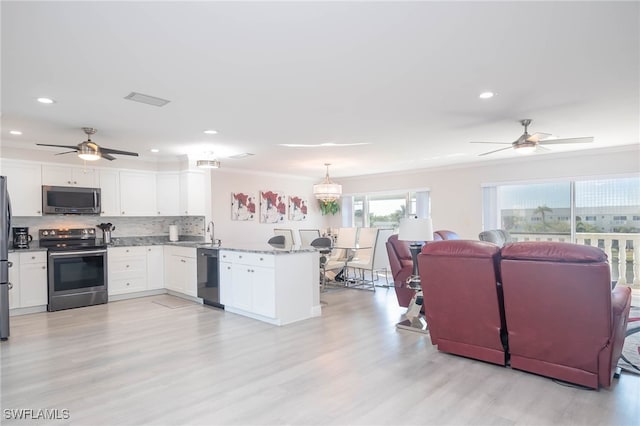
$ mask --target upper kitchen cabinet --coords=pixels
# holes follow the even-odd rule
[[[93,188],[98,186],[98,178],[95,169],[83,167],[64,166],[42,165],[42,185],[61,186],[72,186]]]
[[[3,160],[0,169],[0,174],[7,176],[7,181],[8,191],[11,198],[12,208],[12,214],[15,216],[41,216],[42,212],[42,193],[41,168],[40,164],[36,164],[25,162]]]
[[[120,211],[122,216],[157,216],[156,187],[156,174],[149,172],[122,171],[119,176],[120,182]]]
[[[180,173],[180,215],[205,215],[205,199],[207,198],[205,192],[205,180],[208,175],[202,172],[192,171],[184,171]]]
[[[106,216],[120,216],[121,212],[120,205],[120,186],[119,171],[115,170],[99,170],[99,186],[101,189],[101,215]]]
[[[180,196],[180,173],[159,173],[156,178],[157,186],[157,215],[168,216],[176,216],[181,215]]]

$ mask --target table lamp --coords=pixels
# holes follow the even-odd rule
[[[412,255],[413,265],[412,275],[407,281],[410,286],[414,286],[420,283],[419,271],[418,270],[417,256],[420,252],[425,241],[433,241],[433,227],[431,218],[420,218],[415,217],[411,218],[405,218],[400,220],[398,240],[411,241],[409,248]]]

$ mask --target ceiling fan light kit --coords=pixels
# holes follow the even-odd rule
[[[83,127],[82,129],[87,135],[87,140],[75,146],[51,144],[36,144],[36,145],[71,149],[72,151],[60,153],[55,155],[68,154],[66,153],[76,152],[79,158],[86,161],[95,161],[103,158],[111,161],[116,159],[111,154],[135,156],[138,157],[137,153],[112,149],[110,148],[101,147],[97,144],[91,141],[91,136],[97,132],[96,128]]]
[[[574,143],[591,143],[595,139],[592,137],[565,138],[552,138],[552,134],[537,132],[532,135],[528,133],[528,127],[532,121],[531,119],[523,119],[519,122],[524,128],[524,133],[518,139],[511,143],[503,142],[470,142],[473,143],[487,143],[492,144],[511,145],[507,147],[479,154],[479,156],[482,156],[512,149],[519,154],[529,154],[540,151],[549,151],[542,145],[554,145]]]

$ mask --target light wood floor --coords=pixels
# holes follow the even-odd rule
[[[69,409],[70,419],[48,422],[55,425],[226,424],[255,425],[285,424],[290,425],[463,425],[558,425],[565,424],[638,425],[640,421],[640,376],[624,374],[610,390],[588,391],[562,386],[546,378],[437,352],[425,335],[394,329],[403,309],[398,308],[393,289],[371,292],[351,289],[322,294],[324,316],[280,328],[193,303],[171,309],[156,302],[172,304],[175,298],[165,295],[115,302],[105,305],[11,318],[11,339],[0,345],[2,365],[2,409]],[[36,422],[7,420],[3,411],[1,424],[40,424]]]

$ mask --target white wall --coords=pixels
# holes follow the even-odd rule
[[[446,229],[455,231],[465,239],[477,239],[478,234],[482,229],[482,185],[490,183],[505,183],[552,180],[562,178],[599,177],[640,173],[640,145],[633,145],[624,147],[557,154],[536,155],[488,162],[480,165],[471,165],[433,169],[413,170],[402,173],[393,173],[336,179],[343,185],[343,194],[357,194],[377,191],[404,190],[414,188],[429,188],[431,197],[431,209],[434,229]]]
[[[233,171],[222,168],[211,171],[212,211],[212,216],[215,223],[215,237],[222,240],[223,245],[237,243],[252,244],[265,243],[273,235],[273,228],[289,228],[294,229],[294,237],[299,244],[298,229],[324,229],[330,225],[331,219],[322,216],[317,203],[312,194],[312,187],[318,180],[281,175],[261,173],[249,173],[245,171]],[[237,221],[231,220],[231,194],[240,192],[247,193],[252,193],[259,197],[259,192],[265,190],[282,191],[288,197],[292,195],[306,197],[308,201],[309,213],[306,220],[300,221],[291,221],[287,218],[284,223],[274,224],[260,223],[258,215],[252,221]],[[256,204],[257,209],[256,213],[259,213],[259,204]]]

